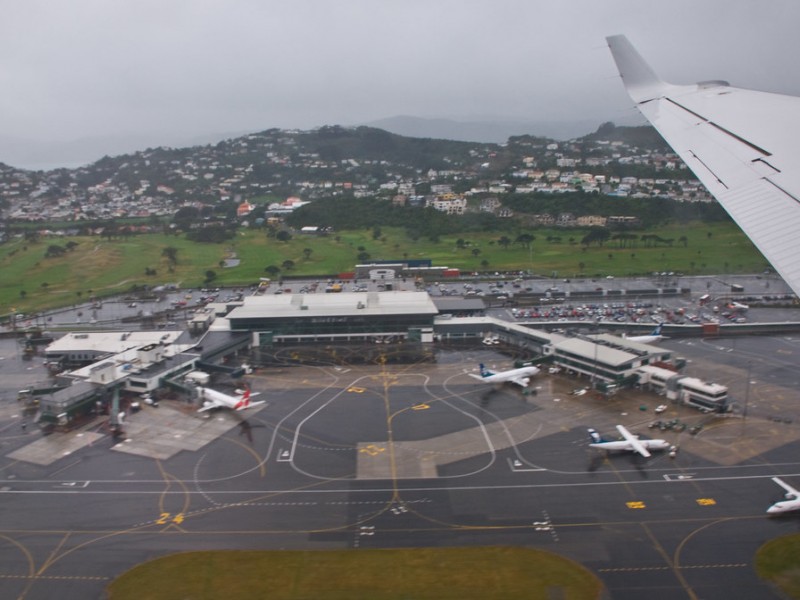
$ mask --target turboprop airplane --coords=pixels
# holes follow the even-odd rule
[[[797,259],[797,233],[800,229],[800,176],[797,165],[800,154],[800,101],[798,97],[732,87],[726,81],[708,81],[690,85],[675,85],[662,81],[622,34],[606,38],[626,89],[640,111],[715,197],[796,294],[800,295],[800,263]]]
[[[645,457],[651,457],[650,450],[666,450],[670,448],[670,443],[662,439],[651,439],[641,440],[636,436],[632,434],[623,425],[617,425],[617,429],[624,439],[615,441],[606,440],[601,437],[595,429],[588,430],[592,440],[589,446],[595,448],[599,448],[607,450],[616,450],[635,451]]]
[[[265,401],[251,402],[251,399],[260,393],[251,394],[249,388],[244,391],[240,396],[232,396],[222,392],[206,387],[198,386],[198,394],[204,403],[198,412],[204,412],[216,408],[227,408],[233,410],[239,411],[252,408],[266,403]]]
[[[788,484],[778,477],[773,477],[772,480],[786,490],[785,496],[787,499],[775,503],[767,509],[767,513],[772,514],[777,514],[794,511],[800,509],[800,492]]]
[[[510,382],[523,387],[527,387],[531,377],[539,373],[539,369],[533,366],[525,367],[498,372],[493,372],[487,369],[482,362],[480,365],[480,374],[469,373],[471,377],[475,378],[488,383],[499,383]]]
[[[666,337],[661,334],[663,324],[659,323],[650,334],[646,335],[633,336],[623,335],[623,338],[629,341],[647,344],[657,343]]]

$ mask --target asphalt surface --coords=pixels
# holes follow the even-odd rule
[[[556,375],[537,375],[534,396],[510,387],[492,388],[469,377],[479,362],[507,369],[511,360],[493,348],[438,348],[434,359],[400,365],[392,361],[393,346],[385,347],[386,360],[358,366],[340,358],[353,354],[353,347],[316,349],[314,367],[293,365],[294,350],[282,349],[277,358],[286,362],[257,370],[247,381],[268,403],[250,413],[213,413],[206,428],[218,427],[218,437],[207,445],[161,460],[114,450],[115,443],[99,422],[86,426],[91,441],[43,466],[9,457],[43,436],[31,424],[23,430],[19,406],[6,395],[0,407],[0,554],[0,597],[30,600],[102,598],[108,582],[137,563],[174,552],[216,548],[255,549],[314,549],[516,544],[549,550],[577,560],[600,576],[613,599],[778,598],[755,574],[753,562],[757,548],[771,538],[798,530],[798,517],[767,518],[764,511],[782,492],[769,478],[777,474],[800,486],[797,352],[800,338],[668,340],[664,344],[690,359],[690,373],[726,384],[747,414],[719,420],[673,404],[663,416],[652,413],[661,397],[626,391],[608,400],[569,394],[587,382]],[[648,459],[625,453],[607,454],[588,447],[588,426],[609,436],[618,422],[645,436],[666,438],[681,448],[674,459],[661,452]],[[197,430],[197,416],[175,401],[131,416],[131,426],[169,418],[169,436]],[[17,373],[5,387],[40,377],[39,367],[6,343],[0,364],[3,374]],[[647,428],[655,418],[705,425],[698,435]]]

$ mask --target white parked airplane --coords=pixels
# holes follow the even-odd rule
[[[252,408],[266,403],[265,401],[251,402],[251,399],[260,393],[251,394],[249,387],[240,396],[232,396],[222,392],[206,387],[198,386],[198,394],[203,403],[202,407],[197,412],[204,412],[216,408],[227,408],[233,410],[239,411]]]
[[[531,366],[499,372],[493,372],[487,369],[482,362],[480,365],[480,374],[469,373],[471,377],[475,378],[488,383],[499,383],[510,382],[523,387],[527,387],[531,377],[539,373],[539,368]]]
[[[778,477],[773,477],[772,480],[786,490],[786,500],[777,502],[768,508],[767,513],[772,514],[777,514],[794,511],[800,509],[800,492],[788,484]]]
[[[662,81],[622,34],[606,38],[626,89],[638,108],[731,216],[796,294],[800,295],[800,262],[797,258],[797,233],[800,229],[800,177],[796,166],[800,157],[800,98],[791,96],[732,87],[725,81],[711,81],[688,85],[674,85]]]
[[[617,429],[624,439],[613,441],[606,440],[601,437],[595,429],[588,430],[592,440],[589,446],[595,448],[599,448],[607,450],[618,450],[635,451],[645,457],[651,457],[650,450],[666,450],[670,448],[670,443],[662,439],[651,439],[641,440],[636,436],[631,433],[622,425],[617,425]]]
[[[633,336],[623,335],[623,338],[629,341],[647,344],[657,343],[666,337],[661,334],[663,324],[659,323],[650,334],[646,335]]]

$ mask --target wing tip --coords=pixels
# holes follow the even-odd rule
[[[639,53],[624,34],[617,34],[605,37],[626,89],[633,100],[638,103],[645,102],[661,95],[668,85],[658,77],[655,72]]]

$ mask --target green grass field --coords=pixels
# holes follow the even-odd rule
[[[344,231],[328,237],[294,236],[288,243],[267,237],[263,230],[240,230],[235,238],[223,244],[204,244],[188,241],[184,237],[153,234],[110,240],[98,237],[46,238],[34,243],[17,238],[0,246],[0,313],[30,312],[74,303],[93,295],[101,297],[127,291],[133,286],[176,283],[187,289],[203,285],[208,270],[217,275],[211,286],[249,285],[268,275],[264,269],[272,264],[282,269],[280,276],[323,276],[353,270],[361,247],[374,260],[432,259],[435,266],[446,266],[464,271],[501,271],[524,270],[547,276],[570,277],[630,276],[666,271],[694,274],[761,272],[768,264],[734,223],[727,223],[664,227],[650,233],[677,240],[685,234],[688,244],[675,243],[671,246],[621,248],[615,241],[585,249],[578,243],[586,231],[574,230],[533,230],[536,239],[529,250],[514,244],[505,249],[496,242],[503,234],[513,239],[518,235],[505,232],[477,233],[446,237],[437,242],[410,239],[402,229],[383,229],[381,239],[373,239],[371,231]],[[65,245],[71,241],[78,245],[60,257],[45,258],[49,244]],[[170,265],[162,252],[168,247],[176,248],[176,264]],[[235,255],[241,261],[237,267],[222,267],[221,262]],[[295,264],[289,271],[281,267],[287,259]],[[464,248],[457,248],[457,237],[467,242]],[[547,241],[548,235],[562,238],[560,242]],[[156,275],[145,275],[146,269],[155,270]]]
[[[216,600],[223,598],[242,600],[351,600],[355,598],[374,600],[470,600],[548,600],[555,597],[564,600],[589,600],[599,598],[602,587],[598,579],[583,567],[560,556],[532,549],[511,547],[470,547],[466,548],[436,548],[321,551],[262,551],[197,552],[173,555],[137,566],[114,581],[109,587],[110,600]]]
[[[773,583],[785,594],[787,598],[800,599],[800,562],[798,558],[800,554],[800,535],[794,534],[770,540],[759,549],[756,555],[755,565],[758,576]]]

